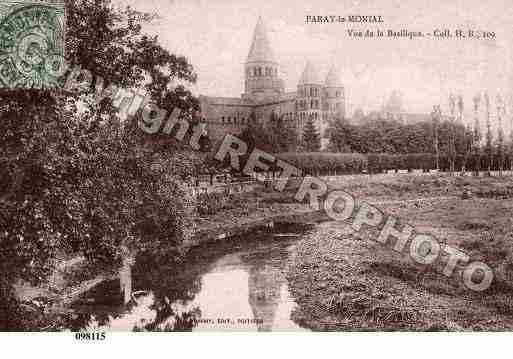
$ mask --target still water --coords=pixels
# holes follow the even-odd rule
[[[173,266],[156,263],[154,257],[139,258],[132,271],[133,299],[127,306],[119,305],[119,282],[106,283],[87,294],[72,307],[73,312],[64,327],[68,329],[97,329],[111,331],[190,331],[297,331],[304,330],[290,318],[296,306],[289,289],[286,277],[296,244],[310,227],[294,225],[278,226],[273,233],[258,231],[225,241],[202,245],[192,250],[182,263]]]

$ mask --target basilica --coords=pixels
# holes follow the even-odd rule
[[[238,134],[252,121],[259,121],[266,127],[273,112],[287,123],[290,128],[294,128],[299,140],[301,139],[304,126],[309,119],[313,121],[321,137],[321,145],[324,149],[328,143],[325,133],[330,121],[345,116],[345,98],[344,87],[340,79],[336,68],[332,67],[325,78],[321,79],[313,64],[308,61],[298,83],[296,92],[286,92],[283,80],[280,76],[280,67],[274,55],[262,18],[259,18],[255,29],[252,43],[244,66],[245,72],[244,93],[237,98],[200,96],[201,111],[203,119],[207,124],[207,130],[211,139],[218,142],[227,134]]]

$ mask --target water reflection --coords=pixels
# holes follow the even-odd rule
[[[267,233],[257,233],[250,239],[239,238],[231,242],[222,242],[201,246],[191,251],[182,264],[155,263],[155,258],[141,256],[133,269],[133,287],[135,291],[132,301],[126,306],[121,305],[119,299],[119,282],[107,283],[91,292],[72,307],[74,312],[62,326],[76,331],[77,327],[91,329],[104,329],[110,331],[265,331],[303,330],[289,318],[295,304],[289,293],[286,276],[292,248],[299,237],[275,237]],[[288,228],[281,230],[303,232],[305,228]]]

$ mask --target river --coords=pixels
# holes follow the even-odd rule
[[[278,225],[271,234],[263,229],[227,240],[201,245],[192,249],[181,263],[173,265],[161,264],[150,256],[138,258],[132,272],[133,300],[127,305],[120,305],[119,282],[115,281],[104,284],[87,293],[71,307],[72,313],[67,316],[63,329],[78,330],[82,329],[116,331],[306,331],[290,318],[296,306],[288,287],[287,272],[292,259],[295,245],[301,237],[313,227],[301,225]]]

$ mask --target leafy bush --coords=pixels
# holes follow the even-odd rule
[[[331,153],[286,153],[278,154],[277,157],[290,164],[295,166],[300,169],[306,174],[313,175],[318,175],[351,174],[360,173],[367,169],[367,159],[365,155],[359,154]]]
[[[436,168],[436,159],[435,155],[427,153],[420,153],[418,154],[371,154],[367,155],[369,168],[369,172],[374,173],[380,173],[387,170],[412,170],[417,169],[428,170]]]

